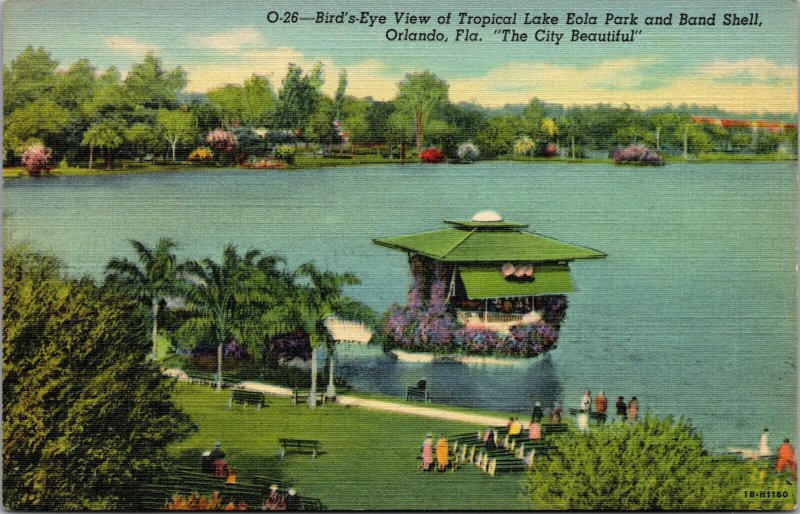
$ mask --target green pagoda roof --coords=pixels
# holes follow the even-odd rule
[[[604,258],[607,254],[590,248],[575,245],[537,234],[521,230],[528,225],[504,221],[500,219],[491,221],[444,221],[453,226],[449,228],[373,240],[378,245],[424,256],[444,262],[562,262],[580,259]]]

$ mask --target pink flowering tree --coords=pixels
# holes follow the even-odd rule
[[[42,171],[48,171],[52,153],[50,149],[39,144],[35,144],[28,148],[23,154],[22,159],[22,163],[30,176],[39,176]]]
[[[217,155],[230,155],[238,145],[238,140],[234,134],[224,130],[218,129],[210,132],[207,136],[205,141],[214,151],[215,149]]]

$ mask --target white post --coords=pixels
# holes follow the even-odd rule
[[[336,396],[336,392],[334,382],[334,356],[335,346],[331,345],[329,348],[329,383],[328,383],[326,395],[328,399],[334,399]]]

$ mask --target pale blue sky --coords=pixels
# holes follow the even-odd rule
[[[559,103],[627,102],[639,106],[686,102],[718,106],[735,111],[795,111],[797,103],[797,3],[792,1],[679,1],[641,2],[623,1],[545,2],[541,1],[457,2],[406,1],[389,8],[387,2],[314,2],[298,9],[299,2],[267,1],[208,1],[12,0],[4,4],[3,58],[6,64],[28,45],[45,47],[63,65],[86,56],[98,69],[113,65],[124,71],[151,49],[169,66],[181,65],[188,73],[190,91],[201,91],[228,82],[239,83],[253,73],[269,75],[275,85],[280,82],[288,62],[309,66],[319,60],[325,64],[328,91],[333,90],[340,69],[348,70],[350,94],[386,99],[394,97],[396,84],[407,72],[428,69],[449,81],[451,100],[472,100],[491,106],[524,102],[533,96]],[[405,11],[434,16],[454,12],[451,26],[409,27],[413,30],[439,29],[453,39],[457,12],[486,15],[518,13],[517,31],[554,30],[567,34],[558,46],[547,42],[501,43],[489,27],[477,30],[484,39],[482,43],[416,43],[387,41],[384,35],[387,28],[405,29],[394,23],[393,12]],[[268,11],[299,10],[301,15],[312,16],[318,11],[357,13],[364,10],[390,17],[386,26],[370,28],[356,25],[321,25],[306,21],[295,24],[267,23]],[[639,17],[641,33],[634,44],[568,43],[573,28],[601,32],[632,27],[610,27],[602,24],[606,11],[625,15],[634,11]],[[717,27],[644,27],[644,16],[674,13],[674,24],[682,11],[696,16],[717,13]],[[762,27],[721,27],[723,13],[747,14],[758,11]],[[524,13],[558,15],[562,23],[551,28],[520,25]],[[566,12],[599,14],[598,26],[568,26],[563,23]]]

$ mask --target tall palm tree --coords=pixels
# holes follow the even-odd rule
[[[196,316],[187,321],[189,330],[210,336],[217,346],[217,391],[221,392],[223,349],[225,344],[234,338],[247,346],[252,346],[279,332],[283,325],[276,322],[269,325],[269,329],[263,328],[265,322],[269,322],[270,307],[276,303],[282,289],[276,286],[284,276],[277,270],[277,264],[283,260],[273,255],[262,256],[261,251],[251,250],[241,257],[233,245],[228,245],[224,248],[221,264],[207,258],[199,262],[188,262],[185,266],[186,283],[184,289],[187,306],[195,311]]]
[[[323,345],[327,348],[329,359],[329,381],[326,396],[335,398],[334,371],[334,358],[335,342],[325,325],[325,321],[332,316],[337,318],[361,321],[371,321],[374,317],[374,312],[366,305],[343,295],[343,286],[360,284],[360,280],[352,273],[336,273],[318,270],[314,264],[306,263],[298,268],[298,275],[308,278],[308,283],[299,289],[296,303],[297,319],[301,327],[308,336],[312,350],[311,367],[311,385],[308,403],[309,408],[316,408],[317,368],[317,352]]]
[[[176,281],[180,271],[180,267],[175,256],[172,251],[177,245],[172,239],[161,238],[152,249],[137,240],[129,240],[138,256],[139,264],[124,258],[112,258],[107,264],[105,269],[108,281],[122,287],[132,293],[142,302],[150,307],[151,327],[151,337],[153,348],[153,359],[156,359],[157,351],[158,315],[166,297],[175,292]]]

